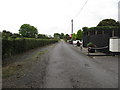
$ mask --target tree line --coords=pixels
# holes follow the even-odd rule
[[[58,42],[58,40],[43,34],[38,34],[38,29],[36,27],[32,26],[29,24],[25,24],[21,25],[21,26],[19,30],[19,33],[12,33],[9,31],[3,30],[2,33],[2,59],[4,63],[4,59],[14,55],[17,54],[25,52],[32,49],[44,46],[50,44]]]
[[[6,39],[11,40],[9,39],[23,38],[32,38],[45,39],[52,39],[51,35],[49,38],[47,35],[43,34],[38,34],[38,29],[35,27],[29,24],[25,24],[21,25],[21,26],[19,30],[19,33],[12,33],[9,31],[3,30],[2,33],[2,39]]]
[[[31,38],[46,39],[53,39],[51,35],[50,37],[44,34],[38,34],[38,29],[35,27],[29,24],[24,24],[22,25],[21,26],[19,30],[19,33],[12,33],[9,31],[3,30],[2,35],[2,39],[9,39],[24,38]],[[88,27],[83,27],[83,28],[78,30],[77,33],[73,33],[72,35],[61,33],[62,34],[56,33],[54,33],[54,38],[59,39],[67,39],[67,40],[71,39],[76,40],[76,39],[78,40],[82,40],[83,34],[84,33],[85,33],[87,29],[88,31]],[[115,27],[119,27],[120,25],[119,21],[115,21],[114,19],[102,19],[104,20],[100,21],[96,27],[91,27],[90,30],[94,29],[94,30],[99,27],[99,28],[102,27],[108,27],[112,26]]]

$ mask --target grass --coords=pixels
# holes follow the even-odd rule
[[[15,66],[11,65],[13,66],[7,66],[7,67],[3,69],[2,77],[5,78],[15,74],[15,72],[19,70],[21,67],[22,66],[13,65]]]
[[[48,52],[48,50],[44,50],[44,51],[39,52],[34,55],[33,57],[37,58],[41,55],[46,54],[44,53]]]
[[[2,78],[7,78],[11,76],[16,74],[18,71],[18,73],[22,73],[23,69],[26,68],[30,68],[33,62],[39,59],[36,59],[40,57],[38,56],[45,54],[47,51],[48,53],[48,50],[44,50],[44,51],[39,52],[34,55],[31,57],[27,59],[20,62],[16,62],[15,64],[9,65],[5,67],[2,68],[2,72],[3,70],[2,74]]]

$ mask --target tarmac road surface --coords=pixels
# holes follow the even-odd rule
[[[3,67],[4,74],[7,76],[3,78],[3,88],[50,88],[117,88],[118,86],[118,59],[119,58],[110,56],[104,57],[106,56],[102,57],[101,56],[91,57],[87,56],[81,52],[79,48],[73,47],[72,45],[68,44],[62,40],[60,42],[53,45],[48,46],[43,48],[44,49],[38,49],[30,51],[21,55],[17,58],[15,56],[15,63],[9,64],[7,66]],[[10,70],[11,66],[15,71],[14,67],[17,67],[17,71],[13,73],[13,71],[11,71],[10,76],[6,75],[6,71]],[[44,54],[44,55],[41,54],[45,53]]]
[[[87,56],[81,53],[79,49],[77,50],[72,46],[67,44],[63,41],[59,42],[61,43],[58,43],[51,53],[51,55],[49,57],[49,63],[47,69],[46,78],[45,87],[48,88],[117,88],[118,86],[118,70],[117,63],[116,64],[114,69],[112,70],[107,69],[109,68],[103,67],[100,63],[94,62],[93,63],[94,59]],[[114,60],[116,59],[117,62],[117,60],[117,58],[115,58]]]

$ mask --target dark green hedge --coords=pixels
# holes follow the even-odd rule
[[[90,27],[92,28],[84,27],[83,30],[84,32],[96,30],[116,30],[120,29],[120,26],[100,26],[96,27]]]
[[[84,35],[88,35],[88,31],[90,34],[91,35],[95,34],[95,31],[98,31],[96,32],[101,34],[103,30],[105,34],[109,34],[112,33],[113,29],[115,33],[115,36],[116,34],[119,38],[120,36],[120,26],[100,26],[98,27],[93,27],[89,28],[85,27],[83,29],[83,33]]]
[[[50,44],[57,42],[59,40],[47,39],[22,39],[8,40],[4,40],[3,38],[2,43],[2,57],[3,59],[7,57],[12,56],[12,55],[21,53],[29,50],[32,49],[39,47],[40,47]]]

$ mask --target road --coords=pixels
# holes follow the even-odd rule
[[[28,69],[24,68],[24,71],[22,67],[22,69],[21,72],[19,70],[19,75],[22,72],[24,72],[24,76],[22,73],[20,77],[18,77],[15,75],[10,76],[4,79],[3,80],[3,87],[8,87],[12,88],[15,87],[22,88],[20,87],[27,88],[25,87],[31,88],[29,87],[38,88],[81,88],[117,88],[118,86],[118,62],[117,57],[110,57],[112,56],[104,57],[91,57],[87,56],[80,51],[81,50],[77,48],[72,46],[72,45],[65,43],[62,39],[61,41],[53,46],[49,46],[49,47],[45,49],[49,51],[43,54],[45,55],[43,55],[37,56],[37,63],[34,63],[34,61],[31,62],[33,63],[29,65],[32,68],[29,68],[29,72],[28,73]],[[28,64],[27,62],[27,66],[25,63],[23,66],[28,67]],[[44,64],[40,64],[43,63],[44,61]],[[14,79],[14,81],[11,80]]]

